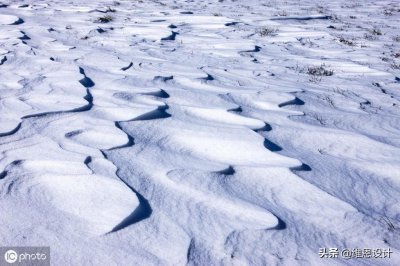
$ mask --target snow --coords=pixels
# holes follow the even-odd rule
[[[53,265],[400,265],[400,101],[399,43],[400,7],[396,1],[269,1],[216,1],[110,1],[106,0],[90,1],[11,1],[5,0],[0,3],[0,240],[1,246],[50,246]],[[390,258],[372,259],[319,258],[319,248],[380,248],[393,250]],[[105,16],[111,16],[109,23],[101,23],[98,19]]]
[[[0,17],[0,25],[10,25],[15,23],[20,19],[16,16],[10,15],[5,15],[1,14]]]

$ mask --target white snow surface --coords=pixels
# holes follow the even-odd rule
[[[286,1],[183,0],[105,1],[62,0],[37,1],[1,0],[0,5],[0,246],[51,246],[51,265],[389,265],[400,265],[400,7],[397,1],[292,0]],[[391,257],[383,259],[320,259],[319,248],[349,248],[392,249]],[[313,68],[322,66],[328,72],[312,75]],[[104,24],[100,19],[108,17],[112,20]]]

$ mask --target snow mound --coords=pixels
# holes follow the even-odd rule
[[[16,24],[22,20],[16,16],[10,15],[8,15],[0,14],[0,25],[11,25]]]

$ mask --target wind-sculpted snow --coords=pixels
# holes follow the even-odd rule
[[[0,242],[2,246],[50,246],[52,264],[57,265],[260,265],[396,265],[400,263],[400,101],[399,42],[400,8],[396,2],[378,1],[349,2],[345,1],[195,1],[2,1],[0,6]],[[391,248],[391,259],[320,259],[319,248]]]

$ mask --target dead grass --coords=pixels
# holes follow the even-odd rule
[[[339,42],[346,45],[351,46],[356,46],[357,44],[354,40],[348,39],[342,36],[340,37],[339,38]]]
[[[331,76],[335,73],[334,72],[332,69],[328,69],[328,68],[324,63],[319,66],[309,66],[306,73],[309,75],[314,76]]]
[[[273,27],[266,26],[262,28],[261,28],[258,30],[257,31],[258,34],[263,37],[270,36],[275,36],[279,30],[278,29]]]
[[[114,20],[114,18],[110,15],[107,15],[100,17],[94,22],[101,23],[108,23]]]

